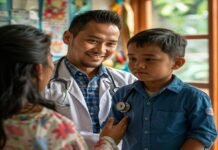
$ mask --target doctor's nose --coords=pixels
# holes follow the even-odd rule
[[[105,52],[106,51],[106,47],[103,43],[99,43],[95,46],[95,50],[99,52]]]
[[[110,54],[116,49],[114,48],[109,46],[105,43],[99,43],[97,47],[98,51],[102,53],[102,54],[105,53],[103,54],[107,53],[105,54]]]

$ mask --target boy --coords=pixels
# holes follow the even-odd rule
[[[137,34],[129,40],[127,45],[128,49],[129,65],[130,71],[139,79],[135,83],[125,86],[117,91],[113,97],[112,115],[119,121],[124,116],[128,116],[129,120],[129,124],[123,142],[122,150],[176,150],[180,149],[185,150],[202,150],[205,148],[209,148],[213,143],[217,135],[213,115],[210,98],[202,91],[190,85],[183,82],[177,77],[173,75],[173,71],[182,67],[185,62],[184,55],[187,42],[184,38],[170,30],[166,29],[157,28],[155,29],[146,30]]]

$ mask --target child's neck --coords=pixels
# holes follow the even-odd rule
[[[156,94],[158,92],[152,92],[145,88],[145,90],[149,96],[152,96]]]
[[[144,82],[145,88],[147,90],[152,93],[156,93],[162,89],[170,83],[172,79],[172,76],[168,77],[170,78],[167,78],[155,81],[148,82]]]

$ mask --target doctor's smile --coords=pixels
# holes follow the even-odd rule
[[[92,52],[88,52],[86,53],[88,57],[92,59],[97,60],[106,59],[104,58],[108,56],[106,56],[98,53]]]

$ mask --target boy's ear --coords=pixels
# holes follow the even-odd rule
[[[72,41],[71,37],[73,37],[72,32],[71,34],[68,30],[66,31],[65,31],[63,35],[63,39],[64,43],[68,45],[70,42],[71,39]]]
[[[176,69],[174,70],[178,69],[184,65],[185,61],[184,57],[177,57],[176,59],[175,57],[175,62],[172,68],[172,69]]]
[[[43,80],[43,68],[42,64],[37,64],[35,65],[35,69],[37,76],[38,81],[39,80]]]

